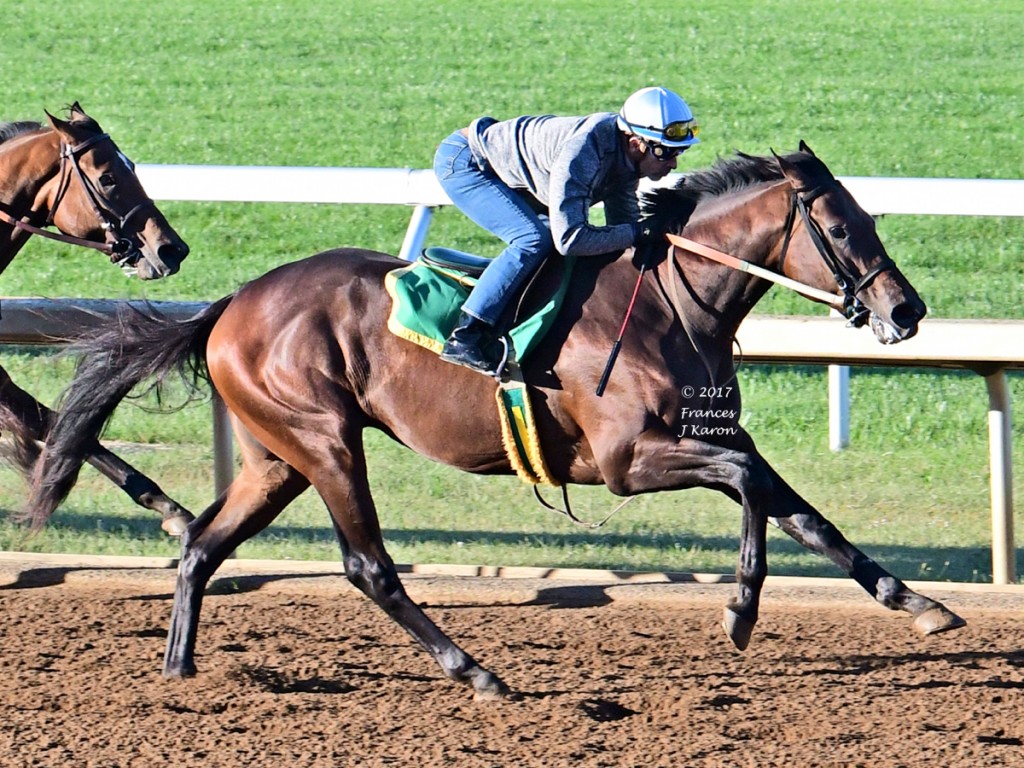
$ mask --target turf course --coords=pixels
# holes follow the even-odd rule
[[[440,138],[478,114],[580,113],[617,108],[626,94],[642,86],[660,82],[681,91],[701,119],[703,144],[685,156],[679,170],[704,166],[731,152],[791,151],[804,138],[838,175],[1020,178],[1024,69],[1018,50],[1024,24],[1015,2],[728,2],[693,5],[576,0],[551,3],[447,2],[441,8],[408,0],[370,0],[331,8],[308,0],[240,4],[217,0],[168,4],[83,0],[63,14],[40,14],[29,4],[9,4],[2,57],[7,84],[0,119],[41,119],[77,98],[139,163],[428,167]],[[853,374],[853,448],[837,455],[828,453],[824,373],[821,369],[748,367],[742,371],[746,424],[770,460],[853,539],[907,578],[989,579],[985,387],[976,375],[870,369]],[[529,489],[512,479],[479,479],[437,467],[373,435],[371,473],[389,545],[396,560],[726,571],[734,569],[738,509],[709,491],[637,499],[599,532],[583,531],[535,506]],[[0,294],[202,300],[218,297],[279,263],[346,243],[397,253],[410,212],[400,207],[164,202],[161,207],[194,249],[181,274],[161,283],[130,282],[94,254],[34,240],[0,278]],[[1021,317],[1024,295],[1024,221],[998,218],[886,217],[878,223],[886,245],[938,317]],[[152,519],[88,470],[47,533],[30,540],[8,522],[0,523],[0,548],[174,554]],[[107,433],[128,457],[196,512],[210,500],[209,410],[200,404],[169,417],[123,408]],[[308,493],[272,528],[244,547],[241,555],[336,559],[336,548],[320,500]],[[42,354],[7,351],[3,359],[16,381],[51,403],[70,376],[70,364]],[[436,215],[430,242],[493,255],[499,245],[449,209]],[[833,574],[832,568],[773,534],[769,559],[772,573]],[[821,308],[776,288],[756,310],[765,313],[818,313]],[[582,489],[573,495],[580,516],[601,517],[617,501],[601,489]],[[17,509],[23,489],[11,474],[0,476],[0,508]],[[1015,465],[1024,467],[1024,435],[1018,418]],[[1013,377],[1016,403],[1022,402],[1024,379]]]

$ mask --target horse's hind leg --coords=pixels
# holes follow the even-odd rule
[[[200,613],[205,588],[210,578],[227,557],[242,543],[269,525],[283,509],[309,486],[308,480],[283,461],[272,455],[236,423],[235,432],[243,459],[242,469],[225,494],[188,527],[182,538],[182,546],[170,626],[168,632],[163,675],[169,678],[193,676],[196,672],[194,654]]]
[[[376,512],[368,487],[365,459],[360,431],[349,429],[334,450],[334,461],[327,465],[320,465],[310,478],[327,505],[341,546],[346,574],[351,583],[367,595],[431,654],[449,678],[473,687],[477,701],[500,698],[510,693],[508,687],[495,675],[482,667],[439,629],[409,597],[400,581],[393,562],[385,550]]]
[[[4,368],[0,367],[0,431],[10,432],[13,444],[6,454],[8,458],[26,478],[31,474],[49,427],[52,412],[13,382]],[[162,529],[171,536],[180,535],[193,517],[191,513],[165,494],[155,482],[96,442],[86,460],[128,495],[140,506],[159,512],[162,517]]]
[[[914,591],[847,540],[835,526],[796,493],[773,469],[777,493],[776,502],[782,502],[774,512],[780,516],[770,518],[772,522],[806,548],[826,556],[856,581],[881,604],[890,609],[906,611],[913,616],[915,629],[926,635],[959,628],[967,623],[940,603]]]

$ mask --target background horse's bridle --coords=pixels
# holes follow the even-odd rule
[[[17,228],[44,237],[66,243],[95,249],[109,255],[112,262],[123,268],[130,268],[139,260],[141,253],[123,233],[128,221],[142,209],[156,205],[148,197],[122,216],[114,211],[109,201],[82,170],[79,161],[80,154],[97,143],[110,139],[108,134],[102,133],[93,136],[75,145],[71,145],[61,142],[59,158],[60,162],[58,190],[43,227],[38,227],[16,218],[0,210],[0,219]],[[85,192],[98,219],[103,222],[102,227],[105,231],[106,241],[101,243],[44,229],[53,224],[58,207],[69,189],[73,175],[77,177]]]

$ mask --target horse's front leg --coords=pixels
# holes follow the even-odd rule
[[[890,609],[906,611],[914,617],[914,628],[926,635],[964,627],[967,622],[938,602],[914,591],[847,540],[838,529],[792,489],[772,468],[768,467],[773,476],[778,504],[770,521],[803,546],[827,557],[858,583],[881,604]]]
[[[130,464],[98,443],[94,444],[85,460],[92,466],[116,485],[138,505],[159,513],[161,517],[161,529],[170,536],[180,536],[194,518],[191,512],[166,494],[157,483]]]
[[[727,447],[692,439],[678,439],[661,430],[652,430],[629,442],[627,447],[609,455],[603,468],[606,484],[613,493],[627,495],[655,491],[702,487],[719,490],[741,504],[743,511],[737,572],[737,594],[724,609],[723,629],[739,650],[746,649],[758,617],[761,591],[767,574],[766,536],[768,503],[772,489],[772,479],[767,464],[754,448],[748,437],[737,427],[736,447]]]

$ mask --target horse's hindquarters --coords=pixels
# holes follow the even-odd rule
[[[416,452],[443,463],[476,472],[510,471],[502,444],[493,379],[441,361],[436,354],[390,333],[386,325],[391,301],[383,286],[385,273],[403,263],[373,252],[341,250],[317,255],[274,270],[240,289],[210,336],[207,357],[212,380],[233,414],[274,452],[304,472],[318,451],[331,451],[322,437],[350,434],[365,427],[380,427]]]

